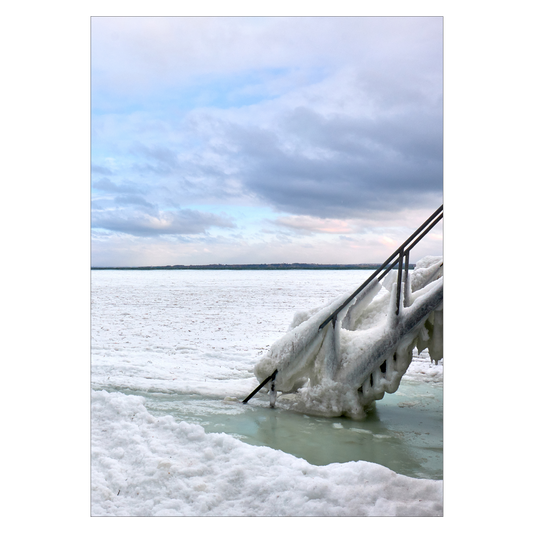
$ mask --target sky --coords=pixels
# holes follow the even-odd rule
[[[382,263],[443,201],[443,17],[91,17],[91,250],[93,266],[125,266],[272,263]],[[412,251],[412,262],[426,255],[442,255],[442,222]]]

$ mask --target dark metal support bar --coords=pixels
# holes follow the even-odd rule
[[[441,214],[438,218],[434,220],[418,238],[409,246],[408,251],[409,251],[415,247],[422,239],[432,229],[439,222],[443,219],[443,214]]]
[[[404,280],[404,307],[408,307],[409,303],[407,299],[408,293],[408,277],[409,255],[409,248],[405,253],[405,259]]]
[[[270,388],[270,407],[273,408],[275,407],[276,397],[277,395],[275,385],[275,376],[274,376],[271,381]]]
[[[432,230],[433,228],[441,219],[446,218],[446,215],[443,213],[440,217],[435,220],[431,226],[429,226],[415,242],[409,246],[406,251],[408,252],[414,248],[422,239],[422,238],[426,236],[428,232]],[[379,276],[378,281],[380,281],[397,265],[400,258],[393,262],[395,263],[391,263],[385,272]],[[394,253],[398,253],[399,249]],[[380,268],[384,267],[382,265]]]
[[[396,298],[396,315],[399,315],[400,306],[401,290],[402,273],[403,267],[403,260],[404,258],[403,247],[400,251],[398,267],[397,285]]]
[[[251,393],[245,398],[242,403],[247,403],[256,393],[271,380],[274,380],[278,372],[277,368],[273,373],[273,374],[269,376]]]

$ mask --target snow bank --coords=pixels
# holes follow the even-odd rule
[[[365,410],[387,393],[395,393],[412,360],[413,349],[417,348],[419,352],[428,349],[431,358],[435,363],[442,359],[442,302],[443,296],[442,257],[427,257],[418,262],[414,270],[408,277],[408,283],[402,282],[399,313],[396,312],[397,272],[392,271],[384,280],[383,286],[375,279],[330,322],[320,329],[325,320],[345,302],[352,293],[345,294],[323,307],[296,314],[288,332],[271,347],[269,351],[253,368],[260,383],[276,370],[275,388],[286,395],[279,398],[292,408],[306,413],[325,416],[348,416],[356,419],[365,417]]]
[[[147,412],[141,397],[99,391],[92,393],[92,516],[442,516],[442,481],[414,479],[397,474],[382,466],[365,462],[336,463],[325,466],[314,466],[303,460],[273,449],[245,444],[226,434],[206,434],[201,426],[176,421],[170,416],[155,418]]]

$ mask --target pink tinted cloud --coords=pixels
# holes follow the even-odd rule
[[[347,234],[353,233],[356,231],[354,227],[349,221],[336,219],[322,218],[304,215],[296,215],[294,216],[280,217],[276,220],[276,224],[298,231],[309,233]]]

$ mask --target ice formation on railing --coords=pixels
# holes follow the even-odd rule
[[[442,346],[443,266],[441,257],[428,256],[417,263],[415,269],[409,272],[407,284],[402,282],[399,313],[396,314],[397,271],[391,271],[381,284],[376,278],[347,306],[338,315],[336,320],[319,329],[320,325],[342,304],[351,293],[343,295],[324,307],[305,312],[296,313],[287,333],[273,345],[269,351],[255,366],[254,373],[260,382],[277,370],[275,377],[275,390],[284,393],[276,399],[287,404],[290,408],[306,413],[325,416],[348,416],[354,418],[363,418],[368,407],[388,393],[395,393],[412,359],[412,352],[416,346],[420,352],[427,348],[432,360],[437,363],[443,356]]]

